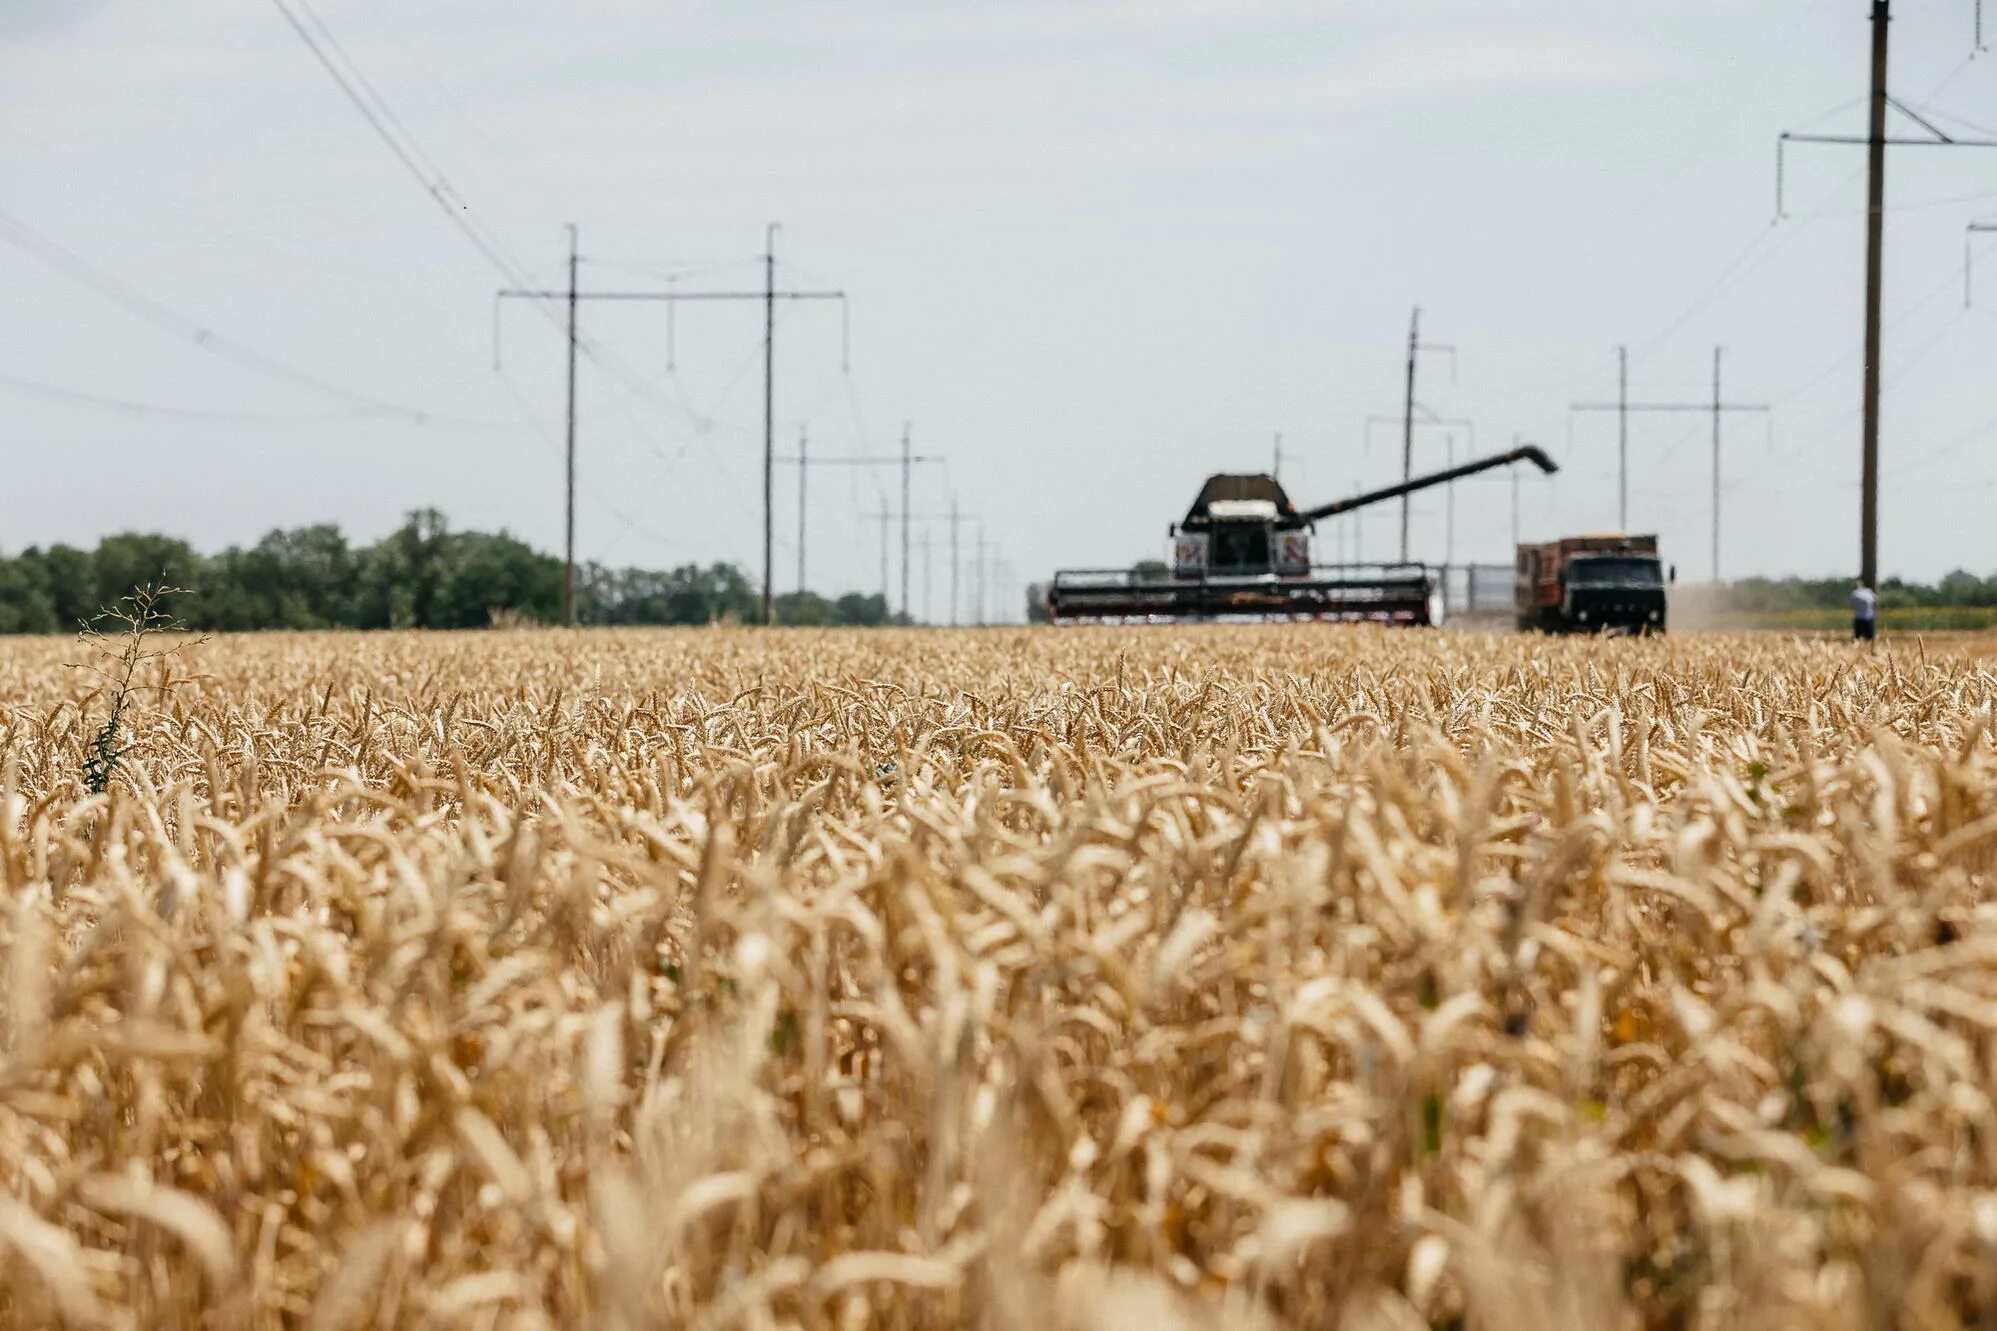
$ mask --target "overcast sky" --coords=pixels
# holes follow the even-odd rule
[[[619,0],[313,0],[317,14],[480,220],[543,281],[561,278],[567,221],[581,225],[586,288],[755,285],[765,222],[777,219],[783,277],[851,292],[851,373],[842,373],[838,309],[798,305],[778,325],[780,450],[808,426],[814,454],[888,451],[911,420],[917,451],[949,462],[918,471],[916,509],[941,514],[953,489],[1022,576],[1154,556],[1208,471],[1266,469],[1281,430],[1285,481],[1299,502],[1329,499],[1399,474],[1398,414],[1409,311],[1456,354],[1423,357],[1419,397],[1436,418],[1473,420],[1477,451],[1535,439],[1567,469],[1520,487],[1527,539],[1616,526],[1615,419],[1567,409],[1615,394],[1615,345],[1629,345],[1633,399],[1705,401],[1719,343],[1729,399],[1776,408],[1727,423],[1722,572],[1849,575],[1857,561],[1863,149],[1792,148],[1786,221],[1775,223],[1775,136],[1786,128],[1863,133],[1867,0],[1450,0],[1396,5],[1185,0],[661,4]],[[494,372],[494,270],[372,132],[269,0],[4,0],[0,26],[0,403],[5,419],[0,549],[161,528],[210,549],[317,520],[372,539],[420,504],[560,550],[562,343],[525,304],[507,308]],[[1904,148],[1890,162],[1882,570],[1913,577],[1997,566],[1997,235],[1983,237],[1978,309],[1963,303],[1966,225],[1997,218],[1997,150]],[[754,305],[685,307],[671,332],[662,306],[586,308],[586,329],[609,363],[583,362],[578,555],[619,563],[760,562],[760,312]],[[1631,527],[1659,531],[1686,578],[1710,571],[1711,423],[1694,414],[1637,417],[1630,434]],[[1894,22],[1896,96],[1965,137],[1997,122],[1997,52],[1973,59],[1972,0],[1927,0]],[[828,467],[813,474],[809,581],[829,589],[879,586],[879,526],[860,515],[898,497],[894,473]],[[1509,559],[1510,485],[1498,480],[1457,488],[1456,558]],[[149,320],[50,264],[8,217],[162,306]],[[795,583],[795,472],[777,483],[778,589]],[[1416,505],[1416,555],[1444,557],[1444,503]],[[1377,509],[1361,525],[1366,557],[1394,553],[1393,515]],[[1443,462],[1446,431],[1422,430],[1416,467]],[[1349,549],[1349,533],[1325,526],[1319,558]],[[444,420],[378,413],[365,403],[409,404]]]

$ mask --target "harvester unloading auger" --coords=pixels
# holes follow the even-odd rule
[[[1420,563],[1315,565],[1311,556],[1311,532],[1316,522],[1493,469],[1527,461],[1548,474],[1559,468],[1538,446],[1527,446],[1313,508],[1297,510],[1276,478],[1263,474],[1211,475],[1183,521],[1171,528],[1174,558],[1170,572],[1137,570],[1068,570],[1057,573],[1047,593],[1048,618],[1055,623],[1160,622],[1238,619],[1360,621],[1431,624],[1435,586],[1433,573]]]

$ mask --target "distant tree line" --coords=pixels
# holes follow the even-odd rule
[[[128,533],[106,538],[92,551],[59,544],[0,557],[0,633],[68,633],[141,584],[163,582],[189,590],[172,608],[190,628],[220,631],[333,628],[477,628],[500,622],[559,622],[561,611],[563,563],[508,534],[450,530],[442,514],[426,509],[412,513],[402,527],[370,545],[351,545],[337,526],[326,524],[271,532],[253,546],[203,556],[184,541],[158,534]],[[656,571],[589,564],[577,569],[577,618],[592,625],[663,625],[757,621],[759,595],[745,572],[728,563]],[[785,624],[872,626],[892,622],[883,596],[850,593],[834,599],[795,591],[776,598],[774,611]]]
[[[1680,594],[1690,593],[1711,597],[1718,608],[1745,614],[1769,614],[1812,609],[1847,610],[1854,583],[1850,578],[1811,579],[1797,578],[1750,578],[1728,583],[1715,590],[1709,587],[1686,588]],[[1881,610],[1981,607],[1997,607],[1997,574],[1982,578],[1963,570],[1955,570],[1931,585],[1887,577],[1878,586]]]

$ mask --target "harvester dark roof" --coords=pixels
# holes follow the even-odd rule
[[[1195,528],[1206,525],[1210,519],[1212,506],[1218,502],[1263,501],[1274,505],[1279,519],[1295,518],[1296,511],[1279,481],[1267,474],[1216,474],[1208,478],[1188,512],[1182,525]]]

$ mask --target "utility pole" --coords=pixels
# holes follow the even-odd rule
[[[1511,522],[1512,542],[1515,552],[1520,542],[1520,496],[1518,467],[1509,468],[1511,487]],[[1513,446],[1516,450],[1520,445],[1520,438],[1515,433]]]
[[[1628,497],[1627,474],[1628,440],[1628,380],[1627,347],[1620,344],[1617,348],[1619,387],[1618,416],[1618,486],[1619,490],[1618,531],[1626,534],[1628,530]]]
[[[1868,588],[1877,588],[1878,440],[1880,397],[1881,319],[1887,89],[1890,0],[1873,0],[1871,13],[1872,41],[1868,139],[1868,208],[1862,397],[1861,532],[1860,581]]]
[[[946,465],[947,459],[941,455],[914,455],[911,451],[911,427],[905,425],[900,452],[895,455],[856,455],[816,458],[807,462],[801,446],[798,456],[778,459],[787,462],[795,462],[800,468],[800,483],[802,487],[803,468],[808,465],[873,467],[894,465],[901,467],[902,523],[902,613],[912,616],[909,601],[909,582],[908,571],[910,536],[909,524],[913,520],[928,520],[912,515],[910,503],[912,466],[929,464]],[[884,577],[883,596],[887,594],[888,583]]]
[[[1413,309],[1407,347],[1406,380],[1403,420],[1403,483],[1412,478],[1412,447],[1416,401],[1416,379],[1418,356],[1421,351],[1449,352],[1453,371],[1454,349],[1445,345],[1421,343],[1419,334],[1420,306]],[[1409,559],[1410,496],[1404,494],[1400,501],[1400,561],[1405,564]]]
[[[1868,215],[1863,383],[1860,582],[1877,590],[1878,441],[1880,399],[1881,319],[1885,168],[1885,138],[1890,0],[1874,0],[1872,8],[1872,45],[1868,148]]]
[[[1979,234],[1997,233],[1997,222],[1970,223],[1965,234],[1965,259],[1964,268],[1965,290],[1965,309],[1973,307],[1973,270],[1975,237]]]
[[[950,531],[950,564],[949,597],[950,625],[956,628],[959,624],[959,603],[958,594],[960,561],[959,548],[959,529],[961,521],[958,499],[953,492],[949,517]]]
[[[974,623],[978,626],[985,625],[985,564],[987,544],[982,518],[976,520],[977,533],[974,572]]]
[[[573,224],[568,225],[570,245],[567,298],[566,482],[565,552],[563,594],[563,622],[568,628],[575,625],[574,571],[575,549],[576,417],[578,326],[578,228]]]
[[[678,302],[705,301],[761,301],[765,307],[764,372],[763,547],[762,622],[772,623],[774,429],[774,310],[777,301],[847,300],[844,291],[779,290],[775,281],[774,239],[779,225],[771,222],[766,233],[766,283],[761,291],[680,291],[675,288],[662,292],[640,291],[577,292],[575,278],[574,231],[571,227],[571,281],[567,292],[511,288],[497,293],[497,299],[568,300],[570,307],[570,357],[573,364],[577,339],[574,307],[578,301],[664,302],[670,311]],[[571,479],[569,509],[573,512],[573,484]],[[571,407],[570,433],[573,438],[574,421]]]
[[[930,532],[926,530],[922,533],[920,545],[924,575],[922,580],[921,623],[928,624],[932,622],[932,595],[933,565],[932,552],[933,542]]]
[[[1721,486],[1721,450],[1723,405],[1721,384],[1723,348],[1715,345],[1713,356],[1711,513],[1711,562],[1713,581],[1717,585],[1720,580]]]
[[[891,616],[891,609],[888,602],[889,584],[889,531],[888,524],[893,514],[884,502],[878,511],[864,514],[866,520],[879,522],[880,576],[881,596],[884,614]]]
[[[806,578],[806,506],[808,451],[808,429],[800,426],[798,449],[796,457],[798,494],[797,527],[797,584],[800,602],[807,589]]]
[[[1710,412],[1712,417],[1713,461],[1711,484],[1712,576],[1715,583],[1719,581],[1722,419],[1726,412],[1746,412],[1767,413],[1771,408],[1764,404],[1745,404],[1724,402],[1721,389],[1722,348],[1714,349],[1714,385],[1711,402],[1629,402],[1625,394],[1615,403],[1584,402],[1572,404],[1570,411],[1617,411],[1625,420],[1630,413],[1653,413]]]
[[[1454,532],[1454,480],[1444,485],[1445,493],[1446,522],[1445,533],[1445,567],[1453,566]],[[1454,431],[1445,432],[1446,448],[1446,466],[1451,467],[1455,466]]]
[[[1884,217],[1886,150],[1887,146],[1961,146],[1997,148],[1997,139],[1962,139],[1951,136],[1896,99],[1890,93],[1888,75],[1890,0],[1872,0],[1870,19],[1872,31],[1868,134],[1864,137],[1786,132],[1778,137],[1776,193],[1778,221],[1784,214],[1784,148],[1791,142],[1866,146],[1868,153],[1867,251],[1862,392],[1860,582],[1876,590],[1878,569],[1877,542],[1880,405],[1881,384]],[[1889,137],[1886,131],[1887,111],[1890,106],[1932,136],[1925,138]],[[1981,2],[1977,2],[1977,51],[1982,49]]]
[[[1411,461],[1411,450],[1408,444],[1414,430],[1427,428],[1448,430],[1459,426],[1468,433],[1470,446],[1474,449],[1476,442],[1476,425],[1472,418],[1443,418],[1417,400],[1413,405],[1413,415],[1369,415],[1365,422],[1365,450],[1370,455],[1375,429],[1391,426],[1399,427],[1403,435],[1404,473],[1408,472]],[[1403,551],[1407,549],[1407,496],[1403,496]],[[1454,348],[1420,343],[1420,350],[1447,352],[1454,358]],[[1359,488],[1363,482],[1355,481],[1355,488]],[[1401,562],[1409,562],[1404,552]],[[1405,473],[1403,481],[1411,478]]]
[[[1363,509],[1353,509],[1349,515],[1352,526],[1352,563],[1356,565],[1363,562]],[[1353,493],[1359,493],[1363,489],[1361,478],[1354,476]]]
[[[1626,534],[1629,530],[1628,501],[1628,420],[1630,409],[1628,394],[1628,359],[1626,346],[1618,345],[1616,349],[1618,365],[1618,395],[1615,404],[1573,404],[1569,411],[1590,410],[1613,410],[1617,413],[1618,435],[1618,531]]]
[[[910,603],[910,532],[911,510],[911,474],[913,459],[911,448],[911,424],[905,423],[901,438],[901,490],[902,512],[901,537],[901,601],[904,617],[913,622]]]
[[[1000,624],[1011,624],[1013,611],[1006,607],[1016,604],[1017,599],[1014,594],[1015,580],[1010,561],[998,555],[993,563],[995,613]]]
[[[765,329],[764,348],[764,395],[763,501],[764,505],[763,548],[762,620],[765,627],[773,623],[772,587],[773,547],[774,405],[774,313],[776,296],[774,242],[780,223],[772,222],[767,225],[765,262],[766,282],[764,294]]]
[[[1415,306],[1411,320],[1406,363],[1406,388],[1403,419],[1403,483],[1411,479],[1413,424],[1417,363],[1419,347],[1419,330],[1420,308]],[[1403,494],[1400,501],[1400,538],[1399,559],[1405,564],[1409,558],[1410,495]]]
[[[1274,451],[1271,478],[1280,481],[1280,477],[1283,453],[1282,448],[1282,432],[1276,431],[1274,437]]]

